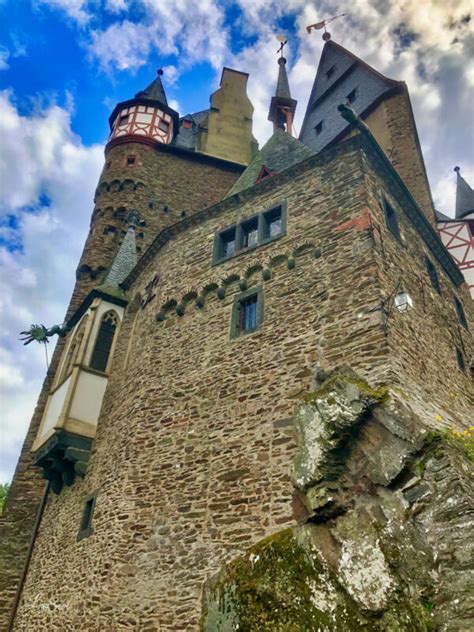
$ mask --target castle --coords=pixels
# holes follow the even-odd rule
[[[4,514],[1,518],[0,621],[9,630],[220,630],[309,630],[317,627],[225,626],[223,604],[202,610],[203,586],[227,564],[263,538],[293,526],[295,517],[312,525],[337,517],[343,511],[309,515],[334,501],[299,507],[312,482],[290,473],[297,446],[292,428],[294,407],[328,375],[343,365],[374,389],[389,388],[392,404],[410,420],[410,431],[394,429],[385,412],[378,420],[397,435],[389,450],[438,425],[465,431],[472,406],[472,302],[461,270],[472,274],[473,191],[458,172],[458,198],[455,221],[435,213],[406,84],[385,77],[331,39],[324,47],[299,138],[292,135],[296,101],[292,98],[283,55],[279,60],[277,85],[268,113],[275,132],[260,151],[252,134],[252,105],[246,94],[247,74],[226,68],[206,110],[181,116],[168,105],[160,73],[145,90],[115,107],[89,230],[64,326],[30,334],[42,338],[57,332],[60,336],[22,451]],[[463,614],[447,608],[456,630],[462,630]],[[386,437],[372,440],[372,453],[384,453]],[[394,620],[392,630],[419,630]],[[384,608],[368,600],[361,611]],[[386,485],[400,478],[395,465]],[[453,586],[464,577],[461,565],[457,573]],[[359,629],[334,623],[332,629]]]

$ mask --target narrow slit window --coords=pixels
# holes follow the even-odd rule
[[[130,155],[128,156],[127,157],[127,166],[133,166],[135,163],[136,158],[134,155]]]
[[[315,129],[316,135],[320,135],[322,133],[323,129],[323,121],[320,121],[315,127]]]
[[[116,329],[118,324],[118,319],[115,312],[107,312],[104,316],[101,322],[91,360],[90,365],[91,368],[97,371],[106,372],[107,367]]]
[[[399,227],[397,214],[386,200],[384,203],[384,212],[387,226],[389,230],[395,238],[399,241],[401,241],[401,236]]]
[[[467,329],[468,329],[467,319],[465,313],[463,305],[461,301],[456,297],[454,297],[454,301],[457,314],[460,324]]]
[[[95,495],[87,499],[84,505],[79,531],[77,537],[77,541],[90,536],[93,532],[92,521],[95,507],[96,499]]]
[[[242,239],[241,248],[249,248],[257,245],[258,239],[258,217],[256,217],[251,220],[242,224]]]
[[[435,267],[431,261],[427,257],[425,261],[427,272],[430,279],[430,283],[437,293],[441,294],[441,288],[439,279],[438,274]]]

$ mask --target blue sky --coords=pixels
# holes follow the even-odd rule
[[[470,0],[442,3],[437,0],[353,0],[350,4],[342,0],[65,0],[0,0],[0,404],[0,481],[10,480],[45,371],[44,350],[38,346],[22,347],[17,333],[34,322],[61,323],[74,281],[74,272],[85,238],[93,205],[93,194],[103,162],[103,149],[108,133],[108,116],[117,102],[129,98],[153,80],[157,67],[164,67],[164,81],[169,101],[182,115],[208,107],[210,93],[217,88],[223,65],[250,73],[248,91],[255,108],[253,133],[262,144],[272,131],[266,117],[277,74],[276,34],[285,33],[289,39],[287,51],[290,84],[298,105],[295,125],[299,129],[323,44],[319,30],[307,35],[306,26],[323,18],[346,12],[347,16],[331,24],[332,37],[390,78],[406,80],[409,88],[435,202],[439,210],[451,216],[454,208],[454,165],[459,164],[467,181],[474,182],[472,94],[474,87],[474,20]]]

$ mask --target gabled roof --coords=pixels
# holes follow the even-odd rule
[[[313,150],[281,129],[277,129],[260,151],[256,155],[229,192],[226,197],[229,197],[237,193],[254,185],[257,181],[264,165],[272,174],[281,172],[315,154]]]
[[[338,105],[345,102],[352,91],[356,91],[358,95],[354,107],[359,115],[363,115],[371,109],[380,99],[394,91],[402,91],[404,84],[386,77],[374,69],[361,59],[330,39],[324,46],[301,129],[300,139],[318,152],[339,137],[348,129],[347,123],[335,112]],[[316,134],[315,127],[323,120],[322,133]]]
[[[174,138],[171,144],[178,147],[191,151],[196,151],[197,147],[196,146],[197,142],[199,125],[205,120],[209,113],[209,109],[186,115],[180,118],[179,125],[179,130],[177,134]],[[183,120],[191,121],[193,125],[187,128],[182,125]]]
[[[456,198],[455,215],[456,219],[460,219],[471,213],[474,213],[474,191],[466,181],[460,174],[460,168],[456,166],[455,170],[457,174],[457,183]]]

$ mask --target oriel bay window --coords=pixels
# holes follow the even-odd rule
[[[243,253],[249,250],[265,244],[277,239],[286,234],[286,204],[282,204],[245,219],[237,224],[228,227],[219,232],[215,236],[213,258],[213,266],[232,257]]]

